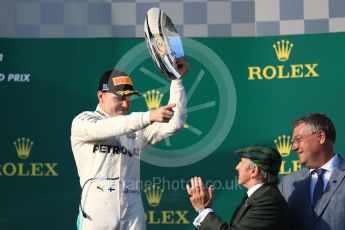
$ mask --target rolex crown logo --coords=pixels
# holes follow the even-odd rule
[[[21,159],[25,159],[29,157],[31,149],[34,143],[35,142],[30,141],[30,139],[29,138],[21,137],[23,138],[19,138],[15,141],[13,143],[15,147],[19,158]]]
[[[153,110],[159,108],[160,106],[161,101],[163,97],[163,95],[160,91],[156,90],[150,90],[152,91],[148,91],[142,95],[144,96],[147,106],[147,107],[149,110]]]
[[[286,157],[290,155],[292,145],[290,140],[290,136],[288,135],[281,135],[283,136],[278,136],[278,138],[274,140],[274,141],[276,145],[278,150],[282,157]]]
[[[281,41],[277,41],[277,43],[273,45],[274,50],[275,50],[277,57],[279,61],[287,61],[289,58],[291,50],[293,46],[293,44],[288,41],[282,40]]]
[[[153,185],[152,186],[145,188],[144,191],[145,194],[149,205],[153,207],[154,207],[158,206],[162,197],[164,190],[164,189],[159,186]]]

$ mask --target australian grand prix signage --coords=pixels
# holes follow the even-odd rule
[[[14,72],[7,73],[1,72],[4,71],[2,67],[1,69],[0,76],[0,83],[5,82],[25,83],[29,83],[30,81],[31,74],[29,73],[12,73]],[[4,61],[5,57],[4,53],[1,52],[1,49],[0,52],[0,63]]]
[[[285,64],[289,59],[294,47],[293,43],[287,40],[282,39],[277,41],[269,52],[273,55],[275,54],[280,64],[276,65],[269,64],[265,66],[248,66],[248,80],[261,80],[284,79],[289,79],[312,78],[319,78],[318,67],[318,63],[293,63],[293,61],[289,61],[293,64]]]

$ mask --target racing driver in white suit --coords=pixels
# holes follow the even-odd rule
[[[104,72],[100,81],[97,94],[99,103],[95,111],[84,111],[73,119],[71,131],[71,145],[80,179],[81,191],[81,198],[77,226],[77,230],[135,230],[146,229],[144,213],[140,191],[140,157],[143,147],[154,144],[172,135],[184,126],[186,117],[186,98],[184,88],[180,79],[171,81],[169,104],[152,111],[142,112],[135,112],[125,115],[130,107],[130,95],[139,93],[134,90],[131,78],[126,74],[116,70]],[[188,69],[186,62],[179,66],[179,73],[184,74]]]

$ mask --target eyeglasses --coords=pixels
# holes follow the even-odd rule
[[[305,140],[310,137],[322,131],[323,130],[317,130],[319,131],[315,131],[310,134],[303,137],[298,137],[294,139],[291,140],[291,144],[294,145],[294,144],[298,145]]]

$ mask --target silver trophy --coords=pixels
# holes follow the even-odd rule
[[[179,35],[174,25],[169,17],[163,11],[158,8],[151,8],[147,13],[144,26],[145,37],[148,49],[154,62],[160,71],[161,72],[170,79],[179,79],[183,76],[178,72],[178,63],[185,60],[183,48],[181,40]]]

